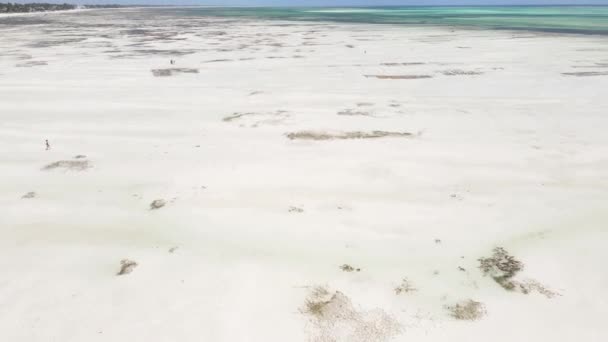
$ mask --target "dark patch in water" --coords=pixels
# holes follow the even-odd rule
[[[419,65],[423,65],[426,63],[420,62],[392,62],[390,63],[382,63],[379,65],[386,66],[404,66]]]
[[[17,64],[16,63],[16,67],[25,67],[42,66],[47,65],[49,64],[45,61],[27,61],[29,62],[25,62]]]
[[[225,62],[229,62],[233,60],[230,59],[217,59],[213,60],[204,61],[201,63],[208,63]]]
[[[74,38],[72,39],[52,40],[40,41],[28,44],[27,46],[29,47],[36,48],[41,48],[58,46],[68,44],[81,42],[87,39],[88,38]]]
[[[451,69],[453,70],[448,70],[440,71],[440,73],[446,76],[463,76],[461,75],[470,76],[481,75],[485,73],[478,71],[471,71],[455,69]]]
[[[337,115],[348,116],[372,116],[372,114],[368,112],[363,111],[359,111],[351,109],[347,109],[337,112]]]
[[[171,50],[151,49],[144,49],[140,50],[135,50],[132,52],[142,55],[150,55],[154,54],[158,55],[173,56],[177,55],[178,56],[186,55],[195,53],[197,51],[191,50]]]
[[[428,79],[434,77],[430,75],[363,75],[367,78],[388,79],[394,80],[403,79],[411,80],[414,79]]]
[[[590,72],[576,72],[562,73],[562,75],[569,76],[583,77],[596,76],[608,76],[608,72],[605,72],[594,71]]]
[[[588,65],[572,66],[572,68],[608,68],[608,63],[593,63],[596,65]]]
[[[163,77],[172,76],[176,74],[185,73],[199,73],[199,69],[187,68],[168,68],[164,69],[153,69],[151,70],[152,74],[156,77]]]
[[[356,131],[332,133],[317,131],[300,131],[296,132],[287,133],[286,137],[291,140],[337,140],[360,139],[370,139],[390,137],[412,137],[414,134],[407,132],[373,131],[369,132]]]

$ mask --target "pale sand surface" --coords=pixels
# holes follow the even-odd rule
[[[608,78],[608,38],[599,36],[566,36],[519,32],[318,23],[285,23],[142,15],[142,9],[47,15],[37,23],[0,19],[0,341],[230,341],[608,341],[608,270],[606,266],[608,230]],[[480,271],[478,259],[490,256],[499,245],[526,265],[514,279],[521,283],[534,279],[552,293],[508,291]],[[468,299],[483,303],[482,317],[473,321],[454,319],[447,308]],[[317,316],[307,313],[305,303],[315,285],[328,289]],[[416,291],[395,291],[405,277]],[[345,272],[339,268],[345,263],[361,271]],[[592,76],[562,75],[576,72],[598,72]]]

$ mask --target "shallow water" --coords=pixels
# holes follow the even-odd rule
[[[414,25],[434,25],[463,26],[496,29],[510,29],[568,33],[595,34],[608,34],[608,6],[506,6],[504,7],[384,7],[362,8],[204,8],[162,9],[162,11],[175,11],[178,15],[197,16],[238,17],[289,20],[350,22],[359,23],[376,23]]]

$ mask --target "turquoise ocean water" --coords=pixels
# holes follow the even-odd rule
[[[177,14],[189,16],[209,16],[270,19],[283,20],[317,21],[409,25],[423,25],[462,26],[495,29],[529,30],[551,32],[591,34],[608,34],[608,6],[515,6],[495,7],[377,7],[355,8],[192,8],[176,9]]]

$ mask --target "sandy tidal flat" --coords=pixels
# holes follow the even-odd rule
[[[608,37],[602,36],[379,25],[265,21],[176,16],[167,11],[135,9],[0,18],[0,341],[72,341],[362,341],[607,341],[608,271],[605,266],[608,213]]]

